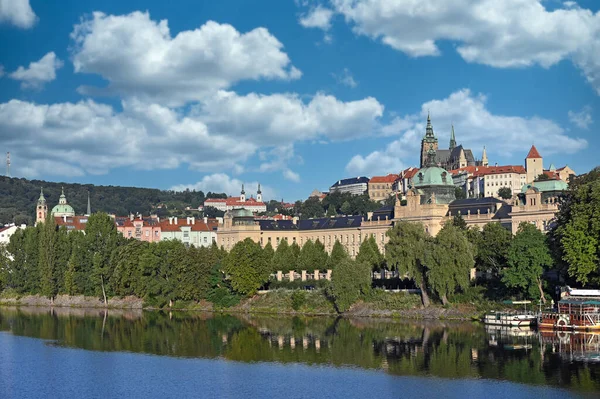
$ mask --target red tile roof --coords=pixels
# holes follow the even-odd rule
[[[212,231],[213,224],[210,220],[206,224],[202,219],[198,220],[196,219],[193,224],[188,224],[187,219],[185,218],[178,218],[177,223],[173,219],[172,223],[167,219],[161,221],[159,225],[162,231],[167,232],[176,232],[181,230],[181,227],[187,226],[191,226],[191,231]]]
[[[212,198],[210,199],[206,199],[204,203],[207,204],[215,204],[213,203],[225,204],[229,206],[238,206],[242,205],[257,206],[264,205],[264,202],[260,202],[255,199],[251,197],[246,199],[244,202],[240,201],[240,197],[230,197],[226,199],[216,199]]]
[[[471,175],[476,176],[480,176],[510,173],[525,174],[526,172],[525,168],[520,165],[506,165],[504,166],[486,166],[469,166],[449,171],[451,172],[449,173],[456,174],[460,172],[465,171]]]
[[[61,226],[65,226],[69,230],[81,230],[79,231],[85,230],[86,225],[88,216],[67,216],[65,219],[61,216],[54,216],[56,225]]]
[[[392,183],[398,179],[399,175],[395,174],[389,174],[386,176],[375,176],[370,179],[369,183]]]
[[[534,145],[533,144],[527,156],[526,155],[526,159],[535,158],[542,158],[541,156]]]
[[[415,167],[410,167],[401,172],[400,177],[408,179],[410,179],[412,178],[418,173],[419,169]]]
[[[556,171],[544,170],[543,173],[545,175],[551,179],[554,180],[560,180],[560,176]]]

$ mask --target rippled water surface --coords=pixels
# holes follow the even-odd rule
[[[488,330],[478,323],[384,321],[380,320],[283,317],[250,317],[189,313],[133,312],[72,309],[21,309],[0,308],[0,398],[72,397],[83,398],[142,397],[262,397],[309,398],[323,397],[424,398],[444,397],[457,398],[600,397],[600,335],[497,330]]]

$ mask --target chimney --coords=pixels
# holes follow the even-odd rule
[[[297,225],[297,223],[299,219],[298,217],[293,217],[292,220],[293,224],[296,225]]]
[[[173,224],[173,217],[169,217],[168,220],[169,220],[169,224]]]
[[[178,217],[174,217],[174,222],[177,226],[178,224]]]
[[[194,225],[195,225],[195,217],[190,217],[191,224]]]
[[[67,216],[65,215],[63,215],[63,221],[66,225],[67,220]]]
[[[206,225],[208,221],[208,218],[205,216],[204,218],[203,216],[203,221]]]
[[[134,220],[134,214],[132,213],[130,213],[129,217],[131,222],[132,221]]]

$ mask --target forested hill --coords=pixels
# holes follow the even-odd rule
[[[205,194],[201,191],[192,191],[176,192],[156,189],[129,187],[107,186],[97,186],[89,184],[81,184],[52,182],[0,176],[0,223],[23,223],[30,224],[35,221],[35,209],[40,192],[42,186],[49,210],[58,203],[62,186],[69,204],[74,207],[76,214],[85,214],[87,207],[87,196],[89,190],[91,201],[92,212],[102,211],[119,215],[127,215],[131,212],[136,213],[149,214],[159,204],[165,204],[171,209],[183,209],[187,206],[196,208],[203,203],[206,197],[220,197],[225,195],[209,193]]]

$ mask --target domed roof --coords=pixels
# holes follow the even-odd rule
[[[413,184],[416,188],[428,186],[454,186],[452,176],[449,172],[435,164],[435,151],[432,147],[428,152],[426,166],[418,171],[413,180]]]
[[[52,208],[51,214],[56,216],[60,216],[67,215],[67,216],[72,215],[70,216],[75,215],[75,211],[74,211],[73,207],[67,204],[58,204]]]

